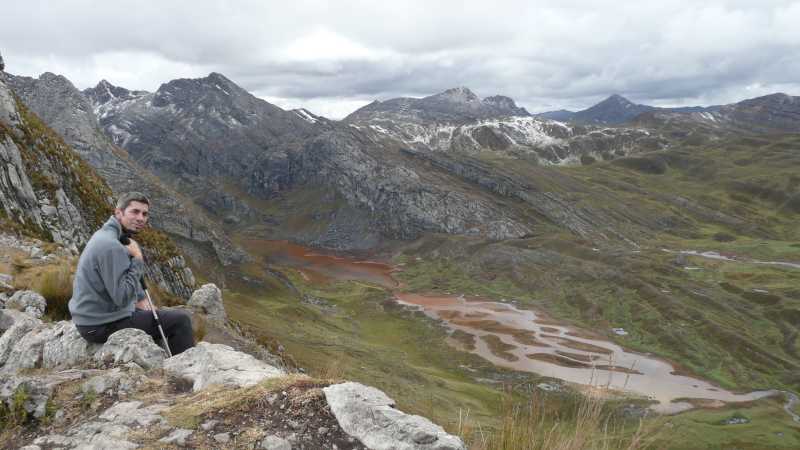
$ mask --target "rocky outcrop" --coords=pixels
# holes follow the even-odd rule
[[[44,127],[38,119],[22,108],[4,82],[0,79],[0,164],[0,200],[4,215],[25,230],[74,249],[86,241],[96,223],[94,215],[100,208],[107,207],[107,199],[101,181],[94,176],[57,136]]]
[[[210,320],[220,323],[224,323],[227,318],[223,303],[221,291],[215,284],[205,284],[195,291],[192,295],[187,305],[195,308],[204,314]]]
[[[168,374],[191,383],[193,391],[199,391],[212,384],[234,387],[242,387],[251,386],[267,378],[277,377],[285,374],[284,371],[260,361],[249,355],[234,351],[230,346],[200,342],[194,347],[181,354],[168,359],[164,364],[164,369]]]
[[[439,426],[420,416],[406,414],[394,408],[395,402],[380,390],[354,382],[330,385],[323,390],[332,411],[344,430],[349,434],[356,437],[370,449],[423,450],[452,450],[465,449],[463,442],[458,438],[447,433]]]
[[[462,442],[422,417],[407,415],[393,408],[394,402],[379,390],[355,383],[332,385],[300,375],[289,375],[281,369],[224,345],[201,342],[195,347],[170,358],[140,329],[123,329],[111,335],[105,344],[89,344],[81,338],[72,322],[45,323],[21,311],[0,308],[0,402],[4,411],[0,423],[10,426],[0,441],[8,436],[18,448],[135,448],[168,444],[192,447],[216,447],[236,443],[252,448],[281,449],[322,445],[326,448],[425,449],[464,449]],[[228,404],[230,396],[238,406],[233,408],[212,406]],[[197,415],[189,423],[180,418],[187,413]],[[174,425],[175,421],[195,424],[188,427]],[[47,423],[47,428],[37,428],[37,423]],[[205,291],[213,291],[215,286],[204,286]]]
[[[420,173],[414,168],[399,161],[386,165],[387,152],[380,151],[380,155],[374,154],[370,142],[356,132],[341,130],[321,137],[309,143],[302,163],[307,171],[335,187],[352,204],[359,208],[371,211],[373,218],[387,235],[403,239],[414,239],[424,232],[439,232],[457,234],[481,235],[493,239],[518,238],[530,232],[527,226],[494,205],[489,199],[467,194],[431,181],[430,173]]]

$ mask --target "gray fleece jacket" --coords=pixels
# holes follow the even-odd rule
[[[119,241],[122,231],[122,227],[113,215],[89,240],[79,259],[73,285],[73,294],[68,306],[73,322],[77,325],[100,325],[131,316],[136,302],[145,296],[140,281],[144,273],[144,263],[140,260],[132,257],[126,248]]]

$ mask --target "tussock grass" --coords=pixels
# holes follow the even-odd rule
[[[623,420],[612,414],[604,399],[594,395],[582,396],[569,408],[564,408],[563,402],[550,401],[547,396],[534,391],[526,402],[515,402],[513,395],[506,395],[502,407],[503,415],[496,430],[487,431],[469,424],[468,414],[464,414],[464,420],[459,423],[459,433],[471,450],[574,450],[639,449],[650,448],[653,439],[656,422],[651,422],[646,428],[640,420],[633,430],[627,429]]]
[[[199,342],[203,340],[207,333],[207,325],[205,317],[199,314],[195,314],[192,319],[193,333],[195,342]]]
[[[52,320],[67,320],[71,318],[68,308],[68,303],[72,295],[73,281],[73,269],[68,265],[57,265],[44,268],[40,277],[33,287],[35,291],[39,292],[47,301],[46,313]]]
[[[304,383],[309,384],[318,383],[313,379],[304,375],[291,375],[268,379],[254,386],[235,389],[217,386],[213,386],[188,396],[182,399],[163,414],[169,423],[174,426],[193,429],[197,428],[203,415],[213,411],[228,410],[240,410],[245,411],[253,407],[257,407],[259,402],[269,393],[284,389],[290,386]]]

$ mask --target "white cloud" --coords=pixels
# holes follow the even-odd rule
[[[560,107],[582,108],[612,93],[621,93],[636,101],[656,104],[725,103],[780,90],[800,95],[800,2],[768,0],[634,2],[621,0],[575,1],[412,1],[394,2],[297,0],[288,8],[284,2],[247,0],[233,3],[210,1],[131,2],[49,1],[40,0],[4,6],[0,42],[9,72],[35,76],[44,71],[62,73],[83,89],[103,78],[132,89],[153,89],[172,78],[201,76],[217,70],[261,97],[281,99],[336,118],[347,105],[404,95],[425,96],[458,85],[468,85],[480,95],[507,94],[533,112]]]

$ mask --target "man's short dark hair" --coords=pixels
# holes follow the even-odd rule
[[[119,197],[116,204],[116,208],[124,210],[134,201],[150,205],[148,198],[143,194],[139,192],[129,192],[124,194]]]

